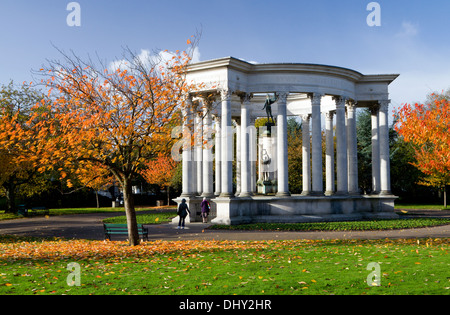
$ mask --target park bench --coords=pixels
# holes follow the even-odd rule
[[[41,213],[45,215],[49,215],[49,209],[46,207],[35,207],[29,208],[25,206],[27,205],[19,205],[18,207],[17,214],[22,216],[35,215],[41,214]]]
[[[19,205],[17,210],[17,214],[23,216],[27,216],[28,212],[28,210],[26,206],[27,205]]]
[[[128,231],[127,224],[107,224],[103,223],[104,227],[105,239],[111,240],[111,237],[114,233],[114,235],[128,235]],[[143,224],[138,224],[138,232],[140,236],[144,239],[148,241],[148,229],[143,226]]]
[[[45,215],[49,215],[49,209],[46,207],[32,207],[31,209],[32,215],[36,215],[40,213],[43,213]]]

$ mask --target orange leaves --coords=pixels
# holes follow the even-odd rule
[[[431,95],[432,100],[426,104],[417,104],[412,105],[406,104],[401,108],[398,114],[398,121],[394,128],[404,137],[405,141],[410,142],[414,145],[416,161],[415,166],[425,174],[430,176],[427,180],[432,186],[441,186],[450,183],[450,113],[450,102],[442,95],[435,95]]]
[[[179,252],[183,254],[192,251],[199,251],[221,249],[221,250],[256,249],[263,249],[276,243],[281,247],[285,243],[272,241],[256,241],[252,242],[230,241],[161,241],[147,242],[140,246],[124,246],[126,242],[95,241],[79,240],[63,241],[65,240],[55,240],[57,241],[35,242],[5,243],[0,243],[0,260],[44,260],[56,261],[66,259],[82,260],[85,259],[102,259],[115,258],[119,259],[131,257]]]
[[[148,161],[146,164],[146,167],[141,173],[146,181],[150,184],[154,184],[158,185],[162,188],[170,186],[172,178],[176,170],[177,162],[173,160],[171,156],[167,156],[160,154],[156,159]]]

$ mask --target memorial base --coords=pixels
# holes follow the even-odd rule
[[[394,211],[394,202],[397,197],[392,195],[375,196],[371,195],[355,196],[305,196],[295,195],[288,198],[279,198],[275,196],[254,196],[242,198],[214,198],[211,203],[215,205],[217,214],[211,223],[223,225],[233,225],[251,223],[295,223],[308,222],[331,221],[363,220],[368,219],[393,219],[399,217]]]

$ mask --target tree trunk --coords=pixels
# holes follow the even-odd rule
[[[98,190],[95,191],[96,197],[97,208],[101,208],[100,207],[99,201]]]
[[[16,212],[15,201],[15,186],[13,182],[12,181],[8,181],[10,182],[4,183],[3,187],[5,188],[6,192],[6,209],[5,213],[14,213]]]
[[[132,185],[130,179],[125,179],[123,184],[124,204],[126,215],[127,220],[128,234],[130,246],[135,246],[139,245],[139,236],[137,226],[137,222],[134,204],[134,199],[132,193]]]
[[[168,207],[170,203],[170,188],[171,187],[167,186],[167,203]]]
[[[447,195],[446,186],[448,185],[444,185],[444,195],[443,193],[444,201],[444,209],[448,208],[447,207]]]

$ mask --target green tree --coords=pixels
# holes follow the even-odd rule
[[[302,135],[301,124],[298,120],[294,118],[287,119],[287,128],[288,150],[288,162],[289,184],[289,189],[292,194],[300,194],[302,191]]]

